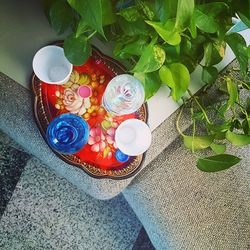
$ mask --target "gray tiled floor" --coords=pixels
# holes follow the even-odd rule
[[[0,249],[36,249],[67,249],[86,249],[86,242],[91,245],[92,249],[98,249],[98,244],[103,241],[103,249],[115,249],[152,250],[154,249],[144,229],[140,230],[141,225],[122,195],[109,201],[102,201],[94,200],[86,195],[75,192],[74,188],[65,180],[57,176],[50,170],[42,165],[36,164],[36,160],[32,160],[32,165],[26,162],[32,157],[24,152],[16,144],[0,131],[0,218],[3,213],[0,223]],[[108,233],[121,230],[120,238],[115,238]],[[91,224],[99,225],[100,231],[88,230],[85,228],[91,228]],[[86,208],[86,201],[88,204]]]
[[[30,157],[29,155],[21,151],[17,148],[13,147],[11,140],[7,137],[0,131],[0,218],[3,213],[8,202],[11,197],[14,190],[27,161]]]

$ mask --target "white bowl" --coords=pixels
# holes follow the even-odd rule
[[[33,59],[33,63],[32,64],[34,72],[39,79],[44,82],[50,84],[63,84],[67,82],[69,78],[73,68],[73,66],[67,59],[64,54],[63,48],[53,45],[48,46],[44,47],[37,51]]]
[[[135,156],[139,155],[143,153],[149,148],[151,143],[152,137],[150,129],[146,123],[140,120],[136,119],[128,119],[120,124],[116,131],[115,136],[115,141],[117,146],[123,153],[128,155],[131,156]]]

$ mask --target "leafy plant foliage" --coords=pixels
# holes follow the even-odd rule
[[[218,171],[225,169],[238,162],[236,158],[223,154],[225,150],[225,145],[217,141],[226,139],[231,143],[238,146],[250,144],[249,138],[250,128],[250,98],[245,105],[240,98],[240,88],[250,89],[250,82],[248,72],[248,62],[250,55],[250,48],[240,34],[227,32],[232,26],[232,18],[237,14],[246,25],[250,28],[250,0],[131,0],[44,0],[46,8],[45,12],[51,25],[59,34],[66,31],[70,33],[64,42],[65,56],[75,65],[82,65],[91,54],[90,40],[95,34],[104,41],[114,42],[114,57],[129,66],[128,70],[143,83],[147,99],[154,95],[163,83],[170,88],[172,98],[176,101],[180,100],[188,91],[190,80],[190,75],[198,65],[202,66],[202,79],[210,88],[218,77],[218,71],[215,66],[224,58],[226,43],[230,46],[239,63],[243,81],[238,80],[231,77],[226,77],[224,85],[219,88],[226,94],[226,100],[222,103],[215,102],[207,108],[217,110],[217,115],[221,119],[219,124],[210,120],[200,97],[192,95],[186,105],[190,107],[194,126],[193,135],[189,136],[183,134],[184,144],[193,151],[210,147],[215,153],[221,155],[216,158],[205,158],[198,161],[198,168],[204,171],[216,171],[216,167],[210,167],[216,165]],[[196,136],[195,131],[196,122],[202,121],[206,128],[207,134]],[[233,164],[221,164],[225,161]]]

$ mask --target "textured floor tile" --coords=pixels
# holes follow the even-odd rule
[[[2,217],[0,224],[0,248],[5,250],[28,249],[61,249],[88,249],[127,250],[132,249],[141,228],[140,223],[130,207],[125,200],[122,195],[108,201],[103,201],[97,200],[77,190],[64,179],[60,178],[53,173],[46,167],[40,166],[38,162],[32,159],[28,163],[18,183],[15,191]]]
[[[23,152],[18,149],[13,147],[12,142],[7,136],[0,132],[0,218],[3,213],[8,202],[13,192],[22,172],[25,166],[27,161],[30,157],[28,154]]]

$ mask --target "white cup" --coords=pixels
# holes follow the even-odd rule
[[[39,79],[43,82],[50,84],[63,84],[67,82],[69,78],[73,68],[73,66],[67,59],[64,54],[63,48],[53,45],[48,46],[44,47],[37,51],[33,59],[33,64],[32,62],[34,72]]]
[[[138,119],[128,119],[120,124],[116,131],[115,136],[115,141],[117,146],[123,153],[128,155],[131,156],[136,156],[141,154],[145,152],[150,146],[152,139],[152,137],[150,129],[146,123]]]

